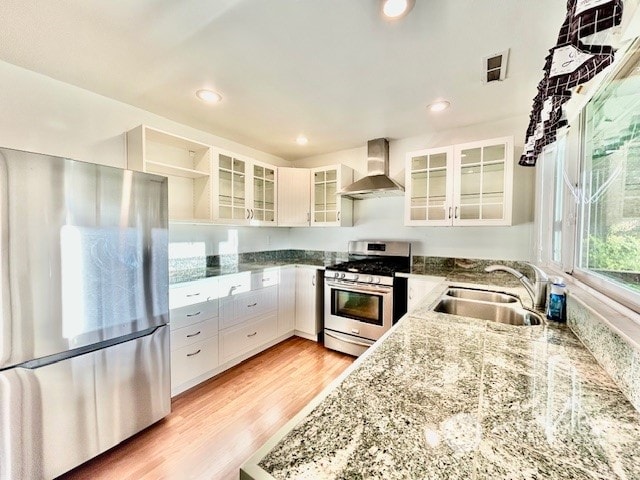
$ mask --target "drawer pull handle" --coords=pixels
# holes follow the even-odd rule
[[[190,338],[198,336],[201,332],[202,331],[198,331],[198,332],[191,334],[186,335],[187,338]]]
[[[201,349],[198,349],[196,352],[190,353],[187,354],[187,357],[191,357],[196,355],[200,353],[201,351]]]
[[[256,335],[257,333],[257,331],[251,334],[248,334],[247,337],[252,337]]]
[[[251,304],[246,305],[248,306],[246,307],[253,307],[257,306],[257,304],[259,303],[255,302]]]
[[[192,297],[199,296],[200,294],[200,292],[197,293],[189,294],[186,295],[186,297]]]
[[[197,316],[201,314],[200,310],[199,312],[191,314],[188,314],[185,316],[189,317],[193,317]]]
[[[264,282],[268,282],[272,280],[269,278],[263,278],[262,280],[263,284]]]
[[[242,285],[238,284],[240,285],[234,285],[230,287],[230,292],[232,292],[236,289],[241,287]]]

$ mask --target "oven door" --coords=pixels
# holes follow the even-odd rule
[[[392,325],[393,302],[392,298],[393,286],[361,284],[350,282],[342,282],[326,279],[325,284],[325,328],[374,340],[380,338]]]

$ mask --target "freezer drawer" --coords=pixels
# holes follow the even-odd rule
[[[0,466],[0,478],[24,478],[35,479],[56,477],[115,445],[170,413],[170,378],[168,348],[169,340],[169,328],[163,325],[149,335],[99,350],[33,369],[18,367],[0,372]]]

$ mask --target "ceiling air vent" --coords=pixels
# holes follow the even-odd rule
[[[509,49],[483,58],[483,82],[488,83],[496,81],[501,81],[506,78],[507,66],[509,53]]]

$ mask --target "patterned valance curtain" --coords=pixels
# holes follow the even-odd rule
[[[557,130],[568,124],[562,107],[571,97],[571,89],[588,81],[612,63],[614,58],[614,49],[609,45],[601,45],[591,44],[588,37],[621,24],[623,4],[622,0],[568,0],[566,17],[559,33],[557,44],[549,52],[544,65],[544,76],[538,85],[538,91],[534,99],[529,125],[526,134],[526,143],[519,164],[523,166],[534,166],[539,154],[545,146],[555,141]]]

